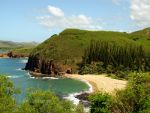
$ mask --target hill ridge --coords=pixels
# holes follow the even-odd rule
[[[27,64],[26,65],[26,69],[32,71],[39,72],[44,74],[48,74],[57,73],[63,70],[70,72],[73,70],[74,71],[78,68],[77,64],[81,62],[84,52],[85,48],[89,45],[91,40],[100,41],[104,41],[112,43],[114,43],[121,46],[131,45],[140,45],[144,46],[144,50],[148,53],[150,52],[150,47],[149,49],[150,42],[145,38],[140,39],[136,40],[133,38],[137,38],[134,32],[133,33],[129,33],[112,31],[92,31],[76,29],[66,29],[61,32],[62,33],[52,35],[52,36],[42,43],[37,46],[31,53]],[[137,34],[140,32],[141,34],[140,30]]]

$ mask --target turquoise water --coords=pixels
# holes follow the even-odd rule
[[[15,86],[21,90],[21,94],[17,95],[16,97],[18,102],[22,101],[25,97],[28,89],[31,88],[45,90],[50,90],[54,92],[58,95],[69,95],[67,94],[83,91],[88,90],[89,87],[84,83],[80,81],[71,79],[66,79],[68,78],[62,79],[35,79],[30,77],[27,71],[20,70],[22,69],[20,68],[24,68],[26,61],[28,60],[23,58],[19,59],[11,59],[7,58],[5,59],[0,59],[0,74],[3,74],[7,76],[13,81]]]

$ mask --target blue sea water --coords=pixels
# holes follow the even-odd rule
[[[26,98],[27,92],[29,88],[45,90],[49,90],[53,92],[58,95],[69,95],[71,93],[79,92],[83,91],[88,90],[89,86],[86,84],[80,81],[72,79],[66,79],[68,78],[62,79],[64,78],[56,79],[37,79],[31,78],[28,72],[20,69],[23,68],[24,68],[27,61],[27,59],[23,58],[18,58],[14,59],[10,58],[0,58],[0,74],[2,74],[10,78],[13,82],[15,86],[15,87],[20,89],[21,93],[16,96],[17,102],[20,102]]]

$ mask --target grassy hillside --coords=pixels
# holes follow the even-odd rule
[[[30,54],[32,50],[33,50],[35,46],[30,46],[32,47],[25,47],[19,48],[15,48],[11,50],[13,53],[20,54]]]
[[[74,29],[66,29],[58,35],[54,35],[50,38],[41,44],[36,48],[32,51],[32,55],[35,56],[45,59],[49,59],[64,60],[68,63],[77,62],[81,60],[84,53],[84,49],[88,46],[91,40],[97,40],[110,42],[115,43],[118,45],[122,45],[123,46],[129,44],[138,44],[138,45],[142,44],[146,50],[147,54],[149,52],[148,49],[149,49],[150,41],[146,39],[140,39],[137,41],[133,40],[134,37],[136,33],[130,34],[120,32],[104,31],[90,31]],[[143,36],[144,38],[144,35]]]
[[[131,39],[135,41],[135,42],[144,46],[146,51],[150,54],[150,28],[147,28],[145,29],[131,33],[129,36],[129,39]]]

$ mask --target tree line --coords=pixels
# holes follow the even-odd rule
[[[87,48],[85,49],[82,62],[81,65],[81,73],[83,68],[84,71],[85,66],[96,64],[96,67],[99,66],[98,69],[99,72],[103,72],[103,70],[99,68],[101,67],[104,68],[106,70],[113,72],[118,70],[122,70],[141,71],[150,71],[150,58],[145,52],[143,47],[138,45],[128,44],[124,45],[120,45],[115,43],[100,41],[98,41],[92,40]]]

